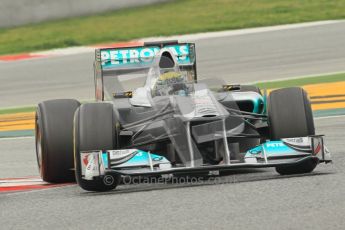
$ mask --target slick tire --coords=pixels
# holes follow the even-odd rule
[[[73,151],[73,123],[74,113],[80,105],[78,101],[71,99],[60,99],[58,100],[50,100],[39,103],[36,111],[35,122],[35,131],[36,153],[39,171],[41,176],[44,181],[52,183],[62,183],[75,181],[73,169],[74,168]]]
[[[290,88],[285,88],[272,91],[269,95],[267,104],[268,120],[270,135],[270,140],[278,140],[284,138],[303,137],[313,135],[315,135],[314,121],[310,103],[306,91],[298,87],[292,87]],[[312,160],[296,165],[287,166],[281,167],[277,167],[276,170],[279,174],[285,175],[312,172],[319,162]]]
[[[95,178],[95,180],[85,180],[82,175],[81,151],[100,150],[109,150],[116,149],[117,145],[117,135],[115,114],[114,113],[112,104],[104,103],[89,103],[81,105],[75,114],[74,123],[74,140],[75,144],[74,148],[75,160],[75,174],[77,182],[82,189],[89,191],[96,191],[100,192],[113,190],[120,182],[122,176],[116,175],[107,175],[103,177]]]
[[[299,174],[310,173],[314,170],[318,163],[318,159],[310,159],[307,161],[305,161],[296,165],[290,166],[284,166],[276,167],[276,171],[281,175],[288,175]]]
[[[268,99],[267,109],[268,113],[268,120],[270,135],[271,140],[275,140],[283,138],[303,137],[315,134],[314,122],[311,107],[311,105],[306,92],[302,88],[296,87],[288,88],[275,90],[270,93]]]

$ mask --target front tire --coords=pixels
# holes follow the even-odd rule
[[[311,135],[315,135],[314,121],[310,102],[307,94],[305,90],[301,88],[297,87],[292,87],[290,88],[285,88],[272,91],[269,95],[267,108],[268,112],[268,120],[271,140],[277,140],[283,138],[303,137]]]
[[[268,112],[268,121],[270,133],[270,140],[278,140],[284,138],[303,137],[313,135],[315,135],[314,121],[310,102],[307,94],[304,89],[297,87],[292,87],[290,88],[285,88],[272,91],[268,98],[268,104],[267,108]],[[275,167],[277,172],[282,175],[298,174],[303,173],[309,173],[313,171],[317,165],[319,161],[311,160],[295,165]]]
[[[111,150],[117,148],[117,139],[116,120],[112,105],[107,103],[87,103],[89,104],[84,104],[75,112],[74,129],[74,142],[75,166],[76,170],[75,173],[76,179],[80,187],[88,191],[107,191],[115,189],[119,183],[121,178],[119,175],[107,175],[102,178],[95,178],[95,180],[85,180],[82,175],[81,162],[81,151],[104,150]]]
[[[318,159],[312,158],[314,159],[308,159],[310,160],[301,163],[297,165],[290,166],[284,166],[276,167],[276,171],[281,175],[288,175],[299,174],[310,173],[314,170],[318,163]]]
[[[50,100],[39,103],[36,111],[35,124],[36,157],[37,157],[38,166],[41,177],[44,181],[52,183],[62,183],[75,181],[73,170],[74,165],[73,160],[73,119],[75,111],[81,105],[78,101],[71,99],[59,99],[57,100]]]

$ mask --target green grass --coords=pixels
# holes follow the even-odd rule
[[[294,79],[266,82],[262,82],[254,84],[256,85],[261,89],[269,89],[287,87],[300,86],[314,84],[323,83],[327,83],[341,81],[345,81],[345,73],[339,73],[339,74],[310,77],[303,77]]]
[[[22,107],[14,108],[10,108],[0,109],[0,115],[3,114],[11,114],[20,113],[29,112],[33,112],[37,109],[36,108],[35,106],[30,106],[26,107]]]
[[[121,41],[125,41],[143,37],[181,34],[253,27],[322,20],[345,18],[345,0],[339,0],[224,0],[177,0],[171,2],[110,12],[94,16],[82,17],[8,29],[0,29],[0,54],[14,53],[72,46]]]

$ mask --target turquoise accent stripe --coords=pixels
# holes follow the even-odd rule
[[[345,108],[340,108],[336,109],[322,110],[317,110],[313,111],[313,113],[314,117],[318,117],[333,116],[345,115]]]
[[[11,137],[19,137],[34,136],[35,134],[34,135],[34,130],[20,130],[18,131],[0,131],[0,138]]]
[[[259,100],[254,100],[252,101],[254,105],[253,111],[251,112],[256,113],[260,113],[264,114],[263,112],[265,111],[259,111],[260,105],[261,105],[265,102],[263,100],[257,99]]]

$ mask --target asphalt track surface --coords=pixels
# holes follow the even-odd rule
[[[102,193],[95,193],[85,192],[75,185],[54,189],[26,192],[0,194],[0,229],[143,229],[273,229],[343,229],[345,222],[343,216],[345,212],[345,166],[344,138],[345,117],[316,119],[317,132],[326,134],[326,143],[332,153],[333,164],[319,165],[313,173],[307,175],[287,176],[280,176],[272,169],[249,170],[235,171],[226,176],[208,181],[202,181],[190,183],[168,184],[145,184],[122,185],[112,192]],[[18,176],[37,175],[36,163],[33,138],[25,139],[0,139],[1,162],[0,160],[1,176]]]
[[[266,32],[208,39],[196,41],[197,51],[197,63],[200,78],[210,78],[219,77],[224,79],[229,83],[240,83],[308,75],[345,71],[345,21],[332,24]],[[61,98],[75,98],[81,100],[89,100],[94,98],[93,67],[94,53],[84,53],[74,55],[19,61],[7,63],[0,63],[0,107],[10,107],[24,105],[34,105],[43,100]]]

